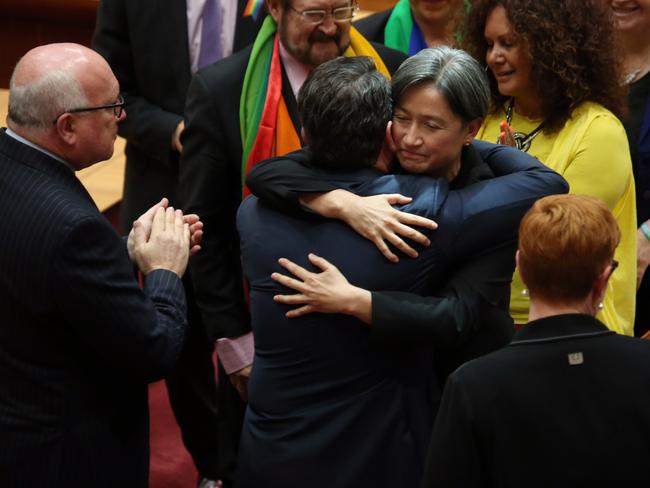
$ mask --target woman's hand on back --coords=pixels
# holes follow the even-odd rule
[[[436,229],[437,225],[434,221],[417,215],[397,210],[391,205],[403,205],[411,202],[412,198],[397,194],[385,194],[365,197],[361,197],[344,190],[335,190],[330,192],[301,198],[302,203],[317,213],[324,216],[342,220],[355,230],[360,235],[373,242],[382,254],[389,260],[393,262],[398,262],[399,258],[389,247],[388,242],[407,255],[414,258],[418,256],[417,251],[403,239],[408,239],[425,246],[430,244],[429,239],[422,233],[412,228],[415,226],[427,229]]]
[[[279,259],[279,264],[291,273],[294,277],[276,273],[271,274],[272,279],[281,284],[298,292],[293,295],[274,295],[275,302],[300,306],[285,313],[288,318],[296,318],[313,312],[330,313],[342,313],[354,316],[367,323],[371,322],[371,292],[351,285],[336,267],[325,259],[310,253],[308,257],[313,265],[322,270],[318,273],[313,273],[285,258]]]

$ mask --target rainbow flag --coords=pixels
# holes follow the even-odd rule
[[[257,20],[259,16],[263,6],[264,0],[249,0],[245,8],[243,13],[243,17],[252,16],[255,21]]]

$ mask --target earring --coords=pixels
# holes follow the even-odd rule
[[[525,288],[523,288],[521,292],[521,295],[525,297],[527,297],[529,294],[528,290]]]
[[[598,311],[600,311],[604,309],[604,307],[603,302],[599,302],[596,307]]]

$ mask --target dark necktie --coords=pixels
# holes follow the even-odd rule
[[[220,37],[222,20],[221,9],[219,4],[219,0],[206,0],[203,10],[202,17],[202,24],[201,43],[198,64],[199,68],[216,61],[222,57],[221,42]]]

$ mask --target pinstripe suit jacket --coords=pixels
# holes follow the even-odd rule
[[[181,282],[173,273],[161,269],[148,274],[143,291],[139,289],[123,242],[102,215],[72,171],[56,160],[6,135],[3,129],[0,134],[0,309],[2,313],[0,328],[0,487],[46,486],[61,487],[143,487],[147,485],[148,451],[147,382],[162,378],[173,365],[182,344],[185,326],[185,300]]]

